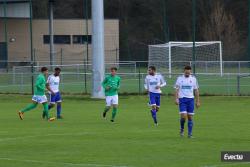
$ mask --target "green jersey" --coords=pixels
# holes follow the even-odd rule
[[[120,80],[121,80],[119,76],[115,75],[116,76],[109,75],[107,76],[106,77],[102,83],[102,85],[105,90],[105,95],[108,96],[113,96],[118,94],[118,91],[120,87]],[[108,90],[105,88],[109,87],[109,89]]]
[[[45,95],[46,84],[46,80],[44,74],[40,74],[40,76],[39,74],[36,80],[35,87],[35,95],[37,95],[41,96]]]

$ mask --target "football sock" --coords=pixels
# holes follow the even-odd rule
[[[53,109],[53,105],[51,104],[49,104],[48,109],[49,111],[52,107]]]
[[[43,103],[43,107],[44,107],[43,113],[44,113],[46,118],[49,119],[48,105],[48,103]]]
[[[188,134],[191,135],[192,135],[193,124],[193,120],[188,120]]]
[[[105,107],[104,111],[105,113],[109,111],[110,107]]]
[[[154,121],[155,124],[157,124],[157,121],[156,110],[154,109],[151,110],[152,117]]]
[[[61,103],[57,103],[57,117],[60,117],[61,113]]]
[[[34,103],[30,104],[25,108],[20,111],[22,112],[26,112],[31,110],[37,107],[38,104],[37,103]]]
[[[112,119],[113,121],[117,113],[117,108],[113,108],[112,115]]]
[[[180,120],[180,124],[181,130],[184,130],[185,120],[185,118],[181,118]]]

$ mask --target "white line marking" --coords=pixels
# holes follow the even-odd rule
[[[97,164],[80,163],[76,163],[60,162],[55,162],[45,161],[29,160],[23,160],[8,158],[2,158],[4,157],[0,158],[0,160],[11,161],[23,162],[30,163],[35,163],[46,164],[50,164],[54,165],[53,164],[58,166],[62,165],[67,166],[76,166],[91,167],[129,167],[127,166],[122,165],[122,166],[117,165],[113,165]]]

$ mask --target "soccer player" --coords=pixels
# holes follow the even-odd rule
[[[178,77],[174,88],[176,89],[175,98],[175,105],[179,105],[180,119],[180,136],[183,137],[184,135],[184,126],[186,121],[186,117],[188,120],[188,137],[192,139],[193,120],[194,110],[194,106],[195,104],[198,109],[200,106],[199,92],[199,88],[197,80],[195,76],[191,75],[191,67],[187,65],[184,69],[184,75]],[[196,104],[194,101],[196,98]]]
[[[25,108],[19,111],[18,110],[18,114],[21,120],[25,119],[24,118],[24,113],[33,109],[37,107],[38,103],[43,104],[43,109],[44,107],[43,113],[45,117],[48,121],[54,121],[55,119],[55,117],[49,117],[48,106],[47,97],[45,96],[46,82],[46,78],[48,74],[48,69],[46,67],[42,67],[41,70],[41,74],[37,77],[35,85],[35,92],[32,98],[32,104],[29,105]]]
[[[120,87],[120,80],[121,80],[119,76],[117,76],[117,68],[115,67],[110,68],[111,74],[107,76],[106,77],[102,83],[102,85],[105,90],[106,102],[106,106],[103,113],[103,118],[106,118],[106,115],[108,111],[109,111],[112,106],[113,108],[111,122],[114,122],[117,112],[118,102],[118,91]]]
[[[57,67],[56,67],[54,71],[54,74],[50,75],[47,80],[47,85],[46,85],[49,92],[49,98],[50,96],[49,103],[49,110],[55,106],[56,103],[57,105],[57,119],[62,119],[63,117],[61,115],[61,103],[62,101],[61,96],[59,90],[60,79],[60,75],[61,69]],[[43,116],[44,118],[44,115]]]
[[[161,74],[157,74],[156,72],[156,68],[154,66],[150,66],[148,69],[148,75],[146,76],[144,86],[149,95],[149,104],[152,108],[151,109],[151,114],[155,125],[158,125],[157,116],[157,112],[159,111],[160,105],[160,100],[162,91],[161,90],[162,87],[166,86],[166,82]]]

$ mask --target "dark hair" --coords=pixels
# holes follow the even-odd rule
[[[58,67],[57,67],[53,70],[57,71],[61,71],[62,70]]]
[[[190,65],[188,65],[184,67],[184,70],[191,70],[192,69]]]
[[[117,71],[117,67],[111,67],[110,70],[112,71],[113,70]]]
[[[48,71],[48,68],[46,67],[42,67],[41,69],[41,73],[42,72]]]
[[[154,71],[156,71],[156,67],[154,66],[149,66],[148,68]]]

